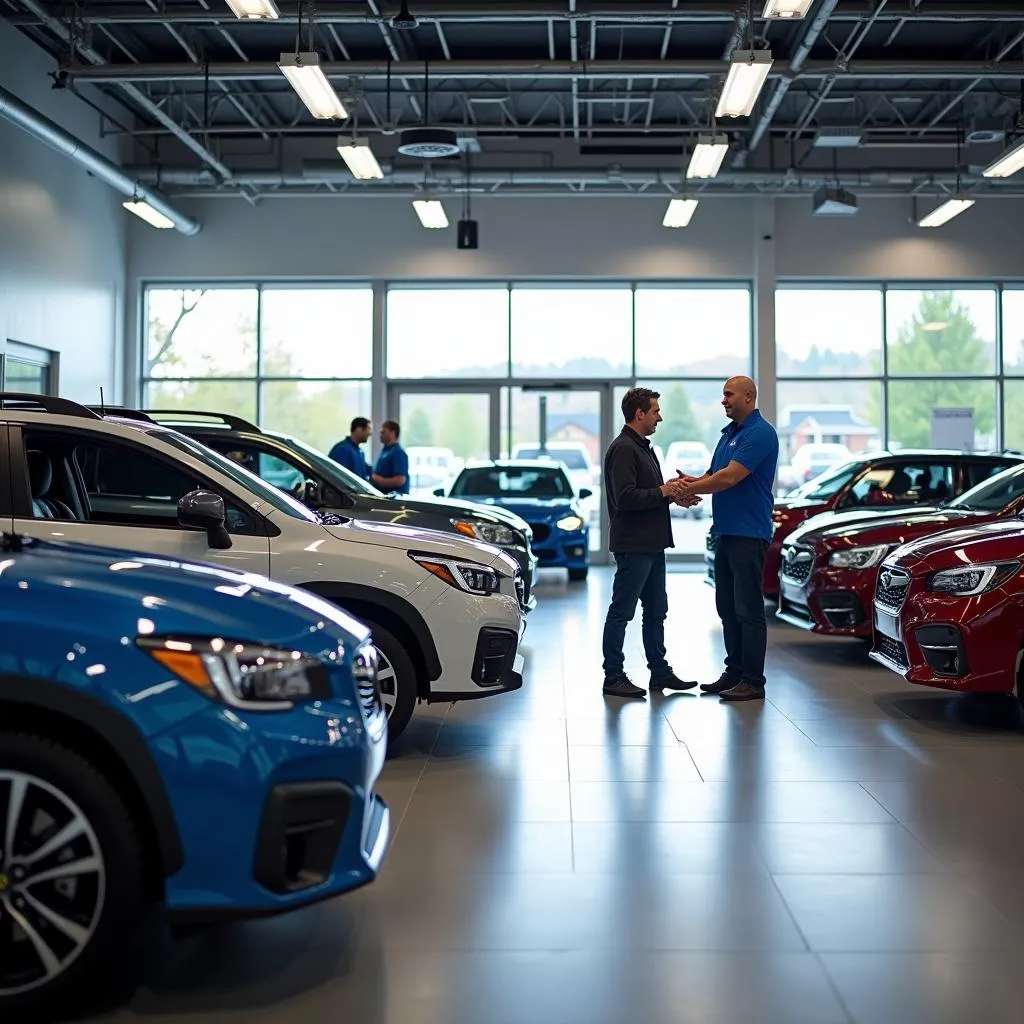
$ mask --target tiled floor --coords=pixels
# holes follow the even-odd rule
[[[382,789],[398,830],[380,880],[349,897],[286,918],[237,926],[154,951],[147,981],[130,1006],[102,1018],[104,1022],[359,1024],[717,1024],[862,1022],[866,1024],[997,1024],[1024,1020],[1018,976],[1024,945],[1024,739],[1015,701],[962,699],[911,687],[868,661],[863,643],[820,639],[771,622],[768,703],[735,706],[685,693],[627,705],[600,697],[600,634],[611,576],[598,570],[585,588],[547,582],[527,633],[529,670],[523,692],[483,702],[421,710],[386,768]],[[672,573],[669,653],[680,675],[717,677],[721,654],[712,593],[695,574]],[[633,678],[645,682],[637,627],[629,637]]]

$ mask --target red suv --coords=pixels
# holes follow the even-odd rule
[[[918,540],[897,549],[882,565],[874,598],[874,645],[870,657],[911,682],[956,691],[1012,693],[1015,688],[1022,703],[1021,656],[1024,645],[1024,617],[1021,600],[1024,590],[1024,521],[995,521]]]
[[[774,533],[766,558],[763,582],[765,597],[776,598],[779,591],[779,575],[783,543],[790,534],[810,517],[826,511],[854,509],[890,508],[943,501],[962,494],[994,473],[1022,461],[1020,455],[903,450],[898,452],[878,452],[864,455],[845,463],[797,488],[775,502],[773,515]],[[714,582],[714,539],[709,533],[706,542],[705,560],[709,584]],[[920,472],[923,466],[930,468],[927,474]]]
[[[1018,463],[942,506],[925,505],[893,511],[867,510],[825,514],[812,518],[790,534],[783,548],[777,617],[795,625],[829,635],[871,637],[871,610],[878,568],[892,549],[916,538],[1014,516],[1024,511],[1024,463]],[[941,467],[922,463],[908,470],[929,477]]]

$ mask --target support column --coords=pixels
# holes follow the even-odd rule
[[[373,425],[373,431],[368,445],[371,457],[371,465],[375,460],[379,446],[378,433],[381,422],[387,418],[397,416],[397,410],[388,410],[387,405],[387,386],[385,378],[386,286],[384,282],[377,280],[373,285],[372,338],[371,390],[371,417]]]
[[[775,307],[776,271],[775,226],[775,200],[767,197],[758,202],[754,218],[754,274],[753,297],[754,353],[754,370],[759,392],[759,408],[766,419],[777,426]]]

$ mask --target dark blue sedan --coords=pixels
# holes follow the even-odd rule
[[[473,464],[463,469],[450,488],[448,496],[486,505],[495,505],[514,513],[527,521],[533,532],[532,546],[541,568],[566,568],[570,581],[586,580],[589,566],[589,527],[586,515],[581,509],[580,502],[591,496],[591,491],[585,488],[576,493],[562,465],[540,460],[513,460]],[[443,491],[434,492],[441,496]]]

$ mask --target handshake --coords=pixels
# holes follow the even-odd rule
[[[684,508],[690,508],[701,503],[701,498],[690,491],[689,485],[696,483],[699,478],[686,475],[677,470],[677,476],[663,485],[661,489],[663,495],[669,499],[672,503]]]

